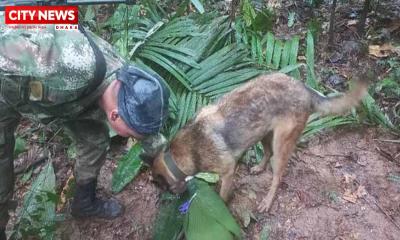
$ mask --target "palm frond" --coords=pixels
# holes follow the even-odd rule
[[[248,57],[249,54],[244,44],[231,44],[228,40],[231,29],[227,17],[223,16],[212,20],[205,24],[200,24],[189,16],[185,16],[164,22],[158,26],[156,22],[145,34],[136,32],[133,36],[142,38],[135,38],[136,43],[132,44],[132,59],[136,62],[142,62],[166,79],[169,86],[176,97],[175,101],[171,101],[171,118],[168,124],[170,128],[169,135],[172,136],[192,118],[196,111],[213,100],[261,72]]]

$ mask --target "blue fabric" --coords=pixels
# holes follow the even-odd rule
[[[170,93],[164,82],[160,76],[148,73],[132,65],[127,65],[120,69],[117,75],[117,79],[123,83],[118,94],[118,108],[119,114],[128,126],[140,134],[145,135],[156,133],[160,131],[168,116],[168,101]]]

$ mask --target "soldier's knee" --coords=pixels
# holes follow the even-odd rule
[[[13,156],[14,148],[15,143],[14,132],[8,133],[5,131],[0,130],[0,165],[5,165],[6,163],[7,162],[12,161]]]

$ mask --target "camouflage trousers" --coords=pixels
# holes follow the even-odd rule
[[[104,164],[106,152],[109,144],[109,131],[107,126],[104,121],[91,117],[78,117],[71,120],[64,120],[62,124],[66,132],[72,139],[76,147],[77,155],[74,171],[74,175],[78,183],[83,184],[97,178],[101,167]],[[20,113],[6,103],[0,96],[0,228],[6,226],[8,219],[9,202],[13,195],[15,177],[13,169],[14,168],[13,159],[15,140],[15,131],[21,117]]]

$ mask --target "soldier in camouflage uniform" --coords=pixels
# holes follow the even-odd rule
[[[72,216],[83,217],[95,216],[110,219],[120,215],[123,208],[115,199],[98,199],[95,194],[97,176],[104,161],[109,142],[107,119],[110,126],[120,135],[144,140],[151,145],[153,139],[160,141],[160,130],[167,116],[169,93],[162,80],[158,75],[141,70],[134,66],[125,64],[124,60],[118,56],[108,43],[82,28],[77,31],[56,31],[53,25],[46,25],[46,29],[12,29],[0,22],[0,193],[0,239],[5,239],[4,230],[8,220],[8,204],[13,194],[14,179],[13,168],[13,151],[15,142],[14,133],[21,117],[26,117],[46,123],[55,121],[63,126],[76,145],[78,155],[74,170],[77,186],[71,209]]]

